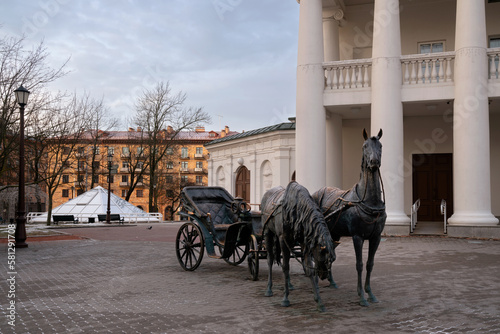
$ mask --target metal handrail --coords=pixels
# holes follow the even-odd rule
[[[447,204],[445,199],[442,199],[440,207],[441,215],[444,215],[444,233],[447,234]]]
[[[419,209],[420,205],[420,199],[417,199],[411,208],[411,221],[410,232],[413,233],[415,229],[417,222],[417,213]]]

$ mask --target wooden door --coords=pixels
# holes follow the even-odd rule
[[[453,190],[452,167],[452,154],[415,154],[412,156],[413,170],[413,203],[420,198],[420,208],[418,211],[418,221],[440,221],[444,218],[440,213],[440,208],[441,200],[445,199],[447,203],[447,217],[451,216],[453,212]]]
[[[236,197],[242,197],[245,202],[250,203],[250,173],[248,169],[244,166],[242,166],[238,171],[236,178]]]

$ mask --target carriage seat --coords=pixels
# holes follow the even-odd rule
[[[199,209],[206,214],[210,213],[210,220],[215,230],[227,230],[230,225],[238,221],[237,217],[230,208],[228,203],[224,201],[223,203],[213,203],[215,202],[208,203],[198,204]]]

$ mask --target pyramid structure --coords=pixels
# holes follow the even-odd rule
[[[98,186],[57,207],[52,210],[52,215],[73,215],[81,222],[88,222],[89,218],[93,218],[97,223],[99,214],[106,214],[107,210],[108,190]],[[111,214],[119,214],[126,221],[137,221],[142,222],[146,221],[153,222],[159,222],[160,220],[157,215],[148,213],[144,211],[124,200],[111,192],[110,197],[110,210]],[[47,221],[47,212],[32,219],[34,223]]]

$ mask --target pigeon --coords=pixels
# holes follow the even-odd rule
[[[148,227],[146,228],[150,230],[152,229],[152,226],[150,226]]]

